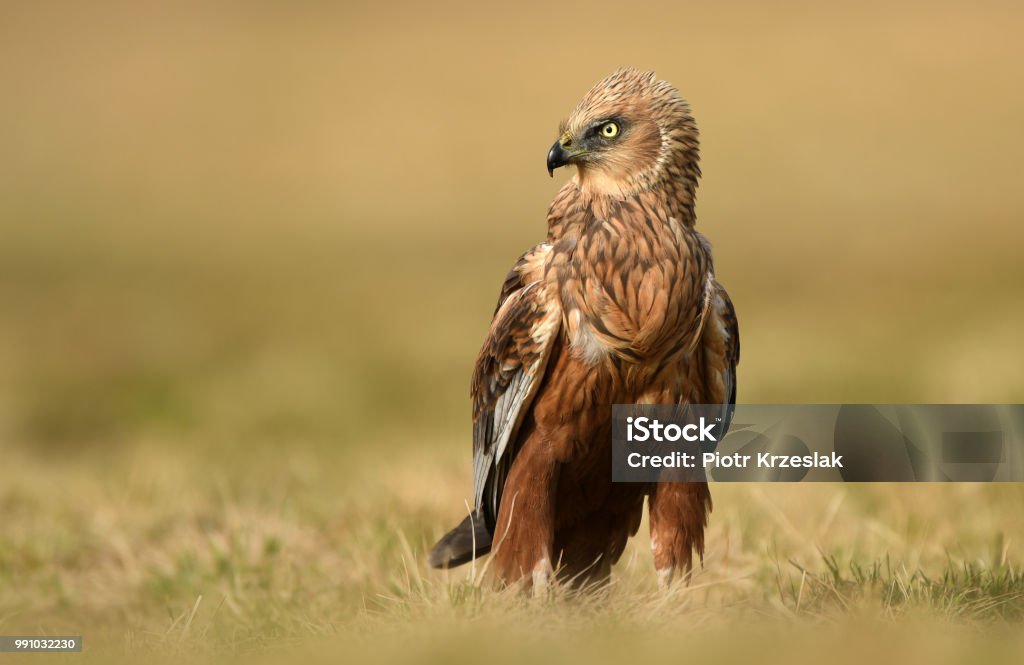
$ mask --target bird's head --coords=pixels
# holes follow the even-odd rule
[[[581,189],[593,193],[622,198],[659,185],[668,179],[681,180],[684,187],[692,193],[699,175],[697,130],[687,104],[671,84],[657,79],[654,73],[630,69],[619,69],[595,85],[583,98],[569,117],[560,127],[560,135],[547,155],[547,168],[552,175],[555,168],[570,164],[578,166],[577,181]]]

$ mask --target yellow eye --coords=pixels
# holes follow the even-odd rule
[[[617,123],[613,122],[608,122],[601,127],[600,132],[601,135],[606,138],[612,138],[616,137],[619,133],[619,127]]]

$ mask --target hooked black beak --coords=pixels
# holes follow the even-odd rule
[[[573,155],[565,151],[560,138],[560,140],[555,142],[549,151],[547,157],[547,168],[549,172],[549,176],[553,177],[553,172],[555,169],[568,164]]]

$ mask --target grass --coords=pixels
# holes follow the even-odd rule
[[[5,538],[0,553],[0,623],[5,633],[83,634],[94,657],[220,659],[233,656],[270,659],[290,651],[368,653],[390,662],[433,652],[446,653],[462,642],[504,644],[502,658],[526,658],[543,644],[594,645],[614,634],[653,655],[674,653],[667,636],[706,646],[730,633],[754,644],[760,632],[825,634],[855,642],[861,631],[964,631],[969,641],[1013,631],[1024,612],[1024,576],[1012,554],[1024,531],[1017,509],[1024,493],[1017,485],[813,486],[717,485],[706,562],[689,583],[666,594],[657,591],[644,531],[629,545],[609,589],[583,596],[561,591],[539,600],[492,588],[482,566],[439,573],[425,568],[424,549],[456,515],[464,493],[457,456],[395,445],[395,462],[371,454],[254,447],[230,461],[213,452],[179,450],[156,443],[70,463],[16,453],[3,471]]]
[[[716,485],[706,561],[688,587],[657,593],[643,527],[602,593],[531,600],[491,588],[482,566],[441,573],[425,569],[423,552],[462,512],[470,485],[468,377],[497,289],[514,257],[542,237],[544,208],[562,180],[549,181],[540,162],[559,122],[590,84],[621,63],[655,68],[690,97],[702,134],[704,176],[699,195],[699,225],[715,244],[716,268],[736,303],[744,335],[739,398],[747,402],[1018,402],[1024,399],[1020,165],[1024,157],[1021,87],[1020,7],[995,3],[852,3],[848,5],[655,3],[636,9],[598,1],[589,12],[528,2],[490,7],[410,6],[398,11],[343,5],[232,8],[204,5],[4,5],[0,12],[0,524],[0,633],[83,634],[91,661],[521,662],[531,660],[883,660],[946,663],[1020,659],[1024,489],[1016,485]]]

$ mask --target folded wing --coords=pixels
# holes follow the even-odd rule
[[[544,262],[551,250],[550,245],[542,243],[521,258],[506,281],[487,337],[476,362],[472,380],[475,508],[484,518],[492,533],[506,477],[517,452],[517,434],[544,377],[551,348],[561,329],[561,307],[543,279]]]
[[[704,395],[698,399],[705,404],[722,404],[722,437],[726,434],[734,414],[736,401],[736,370],[740,354],[740,342],[738,324],[734,308],[727,292],[718,282],[712,279],[710,285],[711,291],[708,318],[704,326],[701,341],[703,356]]]

